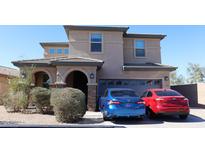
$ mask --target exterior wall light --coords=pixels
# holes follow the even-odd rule
[[[21,78],[25,79],[26,78],[26,74],[23,70],[21,73]]]
[[[90,79],[94,79],[95,77],[94,73],[91,73],[90,75]]]
[[[169,81],[169,77],[167,76],[165,76],[164,79],[165,81]]]

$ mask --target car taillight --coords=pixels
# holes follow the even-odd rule
[[[108,103],[109,105],[116,104],[120,104],[120,102],[116,101],[112,101],[111,99]]]
[[[188,107],[189,105],[189,99],[185,98],[183,99],[187,104]]]
[[[165,99],[161,98],[157,98],[154,100],[159,101],[163,101]]]
[[[157,98],[154,100],[158,103],[164,103],[165,102],[163,98]]]
[[[183,98],[185,99],[183,100],[188,102],[190,100],[186,98]]]

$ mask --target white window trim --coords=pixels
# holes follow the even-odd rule
[[[90,32],[89,35],[89,52],[93,54],[103,54],[104,52],[104,37],[102,32],[96,32],[98,31],[94,32]],[[91,40],[91,35],[93,34],[101,34],[102,36],[102,40],[101,45],[102,43],[101,47],[101,49],[102,47],[101,52],[92,52],[91,49],[91,43],[93,43]],[[97,42],[95,43],[100,43],[98,42]]]
[[[137,58],[143,58],[141,59],[147,58],[146,49],[146,41],[142,39],[134,39],[134,57]],[[136,41],[144,41],[144,46],[145,56],[141,57],[143,56],[136,56],[136,52],[135,54],[136,50],[135,51],[136,47],[135,49],[136,45]]]

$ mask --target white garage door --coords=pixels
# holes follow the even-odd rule
[[[138,79],[136,80],[99,80],[98,85],[98,97],[102,96],[107,88],[129,88],[134,89],[139,96],[141,96],[144,91],[149,88],[162,88],[162,81],[161,79],[155,80],[157,79],[150,80],[152,79],[146,80],[142,80]]]

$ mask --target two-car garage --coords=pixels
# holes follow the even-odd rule
[[[108,79],[104,80],[99,80],[98,83],[98,99],[101,95],[102,97],[104,93],[107,88],[130,88],[135,90],[137,94],[137,95],[141,96],[144,91],[149,88],[162,88],[162,79],[128,79],[130,80],[124,79]]]

